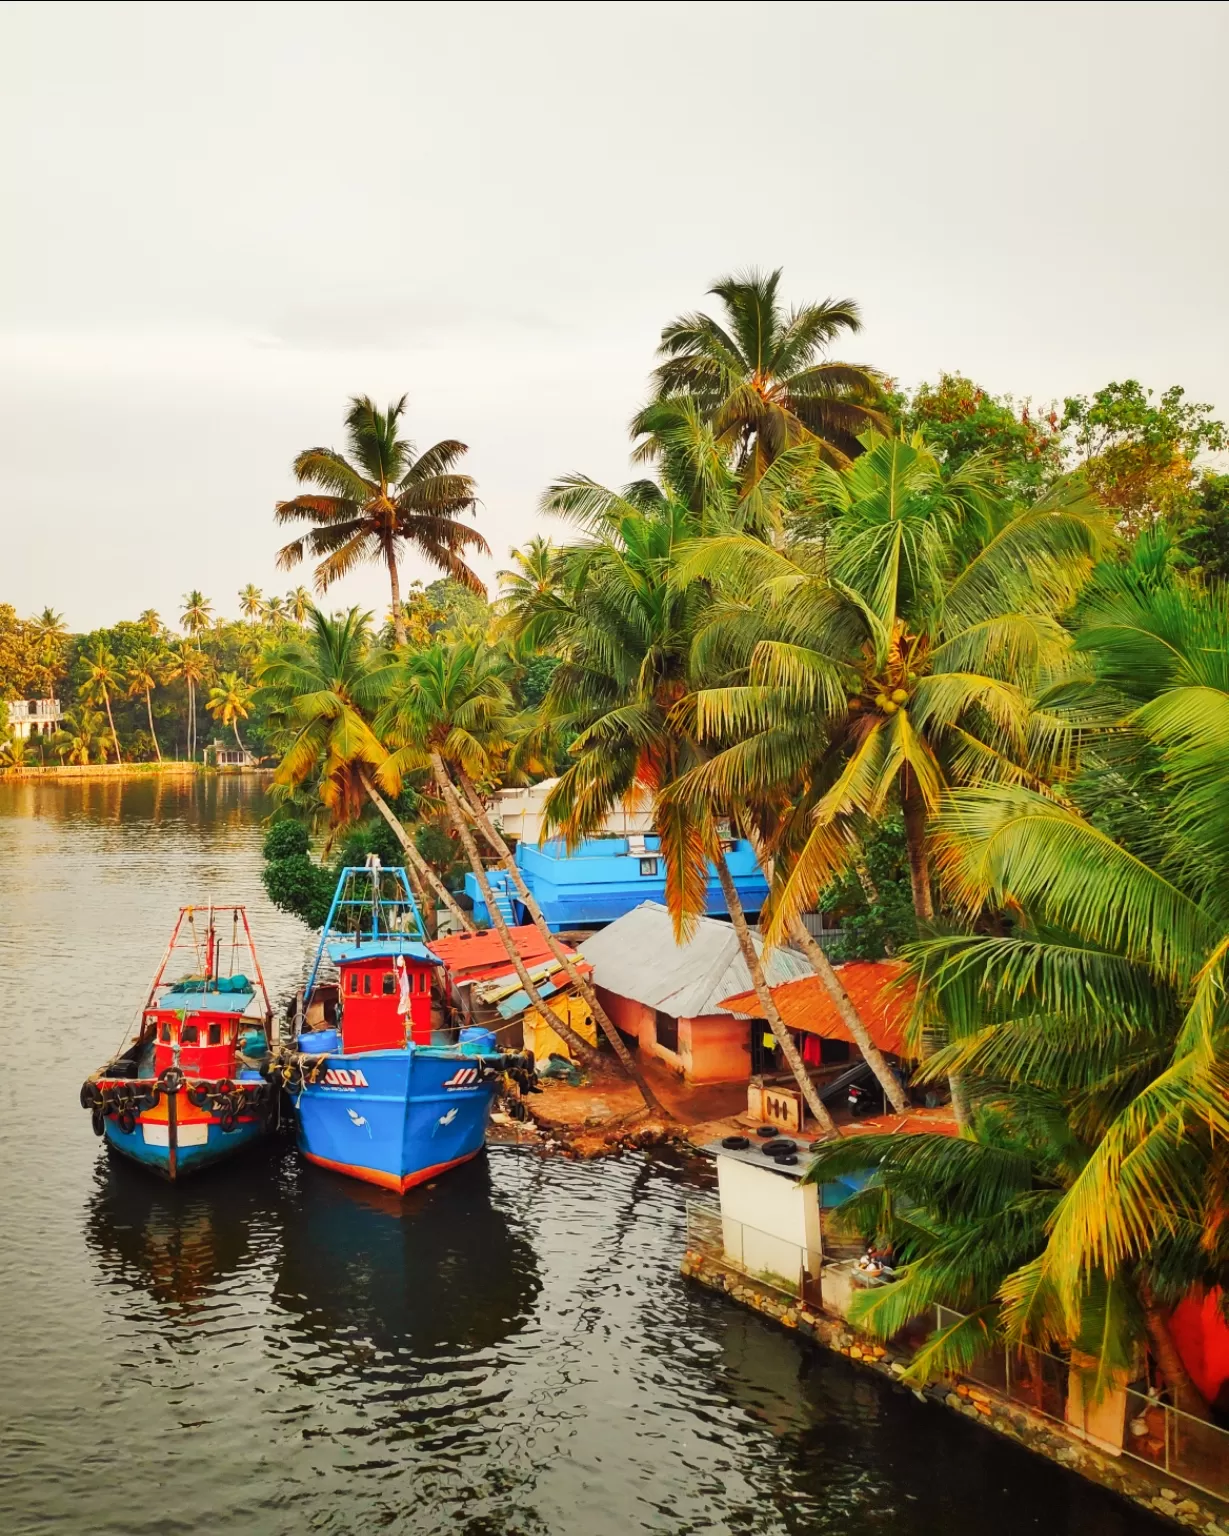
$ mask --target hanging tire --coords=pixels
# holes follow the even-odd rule
[[[221,1130],[225,1133],[229,1133],[234,1131],[237,1123],[235,1114],[229,1110],[222,1114],[220,1121]]]
[[[126,1134],[130,1134],[134,1131],[136,1123],[136,1118],[130,1109],[126,1107],[117,1117],[117,1122],[121,1131]]]
[[[231,1079],[223,1079],[214,1085],[214,1090],[219,1094],[226,1095],[230,1095],[234,1093],[236,1085]]]
[[[103,1136],[105,1132],[105,1117],[100,1107],[96,1107],[92,1110],[91,1119],[91,1127],[95,1135],[99,1137]]]
[[[195,1108],[204,1108],[208,1105],[210,1098],[210,1091],[208,1085],[197,1083],[187,1089],[187,1101]]]
[[[177,1067],[172,1066],[165,1069],[159,1079],[159,1086],[169,1094],[179,1091],[183,1087],[185,1080],[183,1072]]]
[[[100,1108],[103,1102],[103,1092],[93,1080],[86,1080],[82,1085],[80,1092],[80,1103],[82,1108],[94,1110]]]

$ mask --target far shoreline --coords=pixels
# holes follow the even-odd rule
[[[60,765],[26,765],[0,770],[0,782],[34,779],[103,779],[205,775],[270,777],[276,771],[271,767],[246,767],[235,765],[218,766],[179,761]]]

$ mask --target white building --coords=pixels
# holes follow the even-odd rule
[[[58,700],[52,699],[10,701],[7,706],[9,734],[16,740],[28,740],[35,737],[52,735],[59,730],[63,715],[62,708]]]
[[[540,845],[545,799],[558,780],[552,778],[527,787],[506,789],[496,793],[487,800],[487,807],[504,835],[532,845]],[[613,837],[652,833],[652,807],[647,801],[642,809],[630,809],[623,805],[614,808],[607,815],[601,828],[590,834],[595,837]]]

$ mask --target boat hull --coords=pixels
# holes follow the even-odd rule
[[[405,1049],[327,1056],[321,1080],[295,1093],[298,1145],[304,1156],[314,1164],[401,1193],[475,1157],[482,1149],[499,1078],[473,1057],[456,1052],[410,1046]]]
[[[191,1106],[182,1091],[174,1095],[175,1103],[170,1106],[164,1093],[156,1107],[137,1116],[131,1130],[126,1130],[115,1116],[106,1116],[103,1134],[109,1149],[171,1181],[178,1181],[248,1149],[267,1134],[267,1125],[263,1116],[240,1117],[229,1131],[223,1130],[219,1117],[208,1115]]]

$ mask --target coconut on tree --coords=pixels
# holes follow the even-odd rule
[[[445,575],[480,593],[486,592],[483,583],[462,557],[468,552],[491,553],[485,537],[460,519],[477,507],[473,478],[456,468],[468,449],[464,443],[446,438],[419,454],[411,441],[398,435],[407,396],[380,411],[368,397],[353,397],[346,419],[348,455],[319,446],[301,452],[292,466],[299,482],[314,489],[277,504],[275,515],[278,523],[308,522],[312,530],[285,545],[278,553],[278,566],[290,570],[308,556],[319,559],[314,572],[315,590],[321,594],[360,563],[377,562],[387,569],[396,642],[405,645],[406,627],[401,598],[399,560],[407,548]]]

